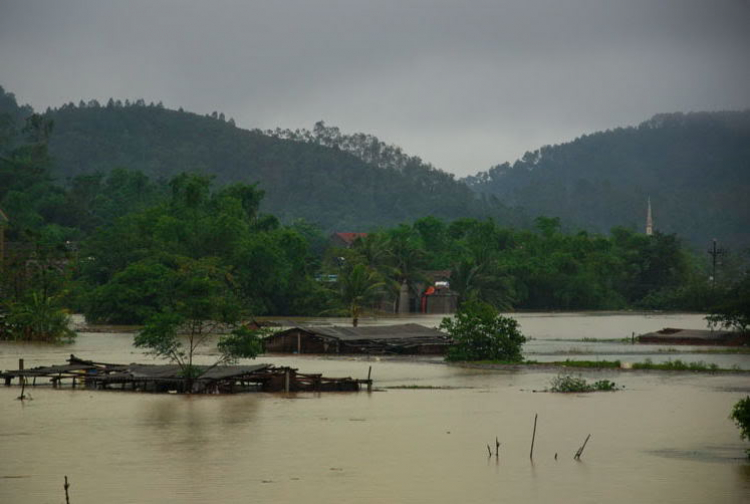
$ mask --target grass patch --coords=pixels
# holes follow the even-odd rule
[[[634,363],[632,366],[633,369],[648,370],[684,371],[703,372],[715,372],[724,370],[714,363],[709,364],[702,361],[686,363],[678,359],[673,361],[671,360],[661,363],[653,363],[651,359],[647,359],[641,363]]]
[[[603,360],[599,360],[591,361],[587,360],[583,361],[579,360],[571,360],[567,359],[564,361],[557,361],[550,364],[558,366],[574,368],[593,368],[597,369],[608,368],[620,368],[622,363],[618,360],[611,361]]]
[[[450,390],[455,389],[458,387],[444,386],[420,385],[398,385],[394,386],[383,387],[386,389],[403,390]]]
[[[618,390],[618,386],[613,382],[609,380],[599,380],[593,383],[589,383],[583,378],[579,376],[575,376],[568,374],[562,373],[552,379],[549,391],[560,393],[582,393],[602,391],[613,391]]]

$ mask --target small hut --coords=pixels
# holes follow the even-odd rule
[[[440,355],[445,353],[450,342],[447,335],[436,329],[412,323],[387,326],[344,327],[337,326],[327,327],[298,326],[270,335],[265,341],[265,350],[272,353],[323,354],[375,354]]]

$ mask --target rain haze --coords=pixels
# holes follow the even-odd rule
[[[223,112],[245,128],[310,128],[320,119],[347,132],[368,132],[460,177],[521,156],[525,151],[603,129],[636,124],[660,112],[741,109],[750,108],[750,4],[746,1],[535,1],[531,2],[363,1],[204,2],[192,1],[1,1],[0,6],[0,85],[38,110],[84,99],[139,98],[200,113]]]

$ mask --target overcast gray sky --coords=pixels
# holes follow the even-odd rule
[[[221,111],[245,128],[308,127],[321,119],[348,132],[369,132],[461,177],[522,156],[522,152],[602,129],[636,124],[659,112],[750,108],[750,2],[746,0],[523,0],[515,1],[337,0],[263,1],[127,0],[0,0],[0,85],[39,110],[82,99],[139,98],[202,113]]]

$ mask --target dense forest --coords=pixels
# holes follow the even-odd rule
[[[587,135],[565,144],[545,147],[525,155],[513,164],[505,163],[465,180],[470,186],[481,193],[495,196],[507,205],[522,205],[530,215],[556,215],[569,225],[604,233],[617,224],[643,229],[648,197],[652,202],[655,227],[665,233],[676,233],[703,250],[713,238],[734,248],[747,248],[750,244],[750,197],[750,111],[657,115],[637,126]]]
[[[199,173],[213,176],[218,185],[236,182],[255,184],[266,193],[262,206],[263,211],[272,213],[285,223],[302,216],[328,230],[360,231],[383,225],[391,225],[426,215],[435,215],[444,218],[491,216],[501,222],[517,225],[525,222],[520,214],[505,207],[494,198],[478,195],[448,173],[438,170],[416,158],[400,157],[397,162],[373,164],[356,155],[357,151],[319,142],[306,142],[238,128],[222,114],[215,113],[208,116],[166,109],[159,104],[110,100],[105,105],[94,101],[67,104],[43,114],[45,119],[53,122],[55,134],[50,137],[49,151],[54,163],[49,174],[61,183],[66,183],[78,175],[106,174],[119,167],[140,171],[153,180],[165,181],[183,172]],[[32,112],[26,107],[22,112],[6,94],[0,112],[5,111],[17,117]],[[372,150],[371,138],[363,138],[359,150]]]
[[[652,237],[625,227],[615,227],[607,234],[567,231],[559,217],[537,217],[530,228],[515,228],[493,218],[466,217],[449,219],[429,215],[374,230],[343,249],[331,245],[326,228],[304,219],[282,220],[262,208],[269,194],[257,184],[219,182],[214,174],[182,173],[157,178],[125,167],[71,176],[64,184],[52,175],[60,169],[50,149],[58,130],[53,115],[27,115],[28,109],[15,114],[0,114],[0,207],[4,212],[5,256],[0,264],[0,333],[19,338],[14,328],[23,327],[26,339],[42,339],[55,324],[64,326],[64,310],[83,312],[90,321],[116,323],[143,323],[160,314],[177,310],[188,301],[200,311],[204,301],[216,312],[240,307],[246,315],[293,315],[358,314],[394,306],[404,286],[418,296],[436,270],[449,271],[450,287],[460,303],[478,299],[500,309],[565,310],[630,308],[700,310],[736,299],[734,293],[747,291],[746,258],[736,253],[724,255],[714,280],[705,254],[694,255],[675,234],[656,232]],[[389,160],[370,159],[372,170],[383,170],[382,164],[422,163],[399,152],[391,152]],[[340,150],[355,150],[350,141],[340,136]],[[316,146],[334,152],[332,146]],[[318,133],[328,131],[321,123]],[[86,106],[85,111],[103,108]],[[272,139],[293,144],[302,142]]]

